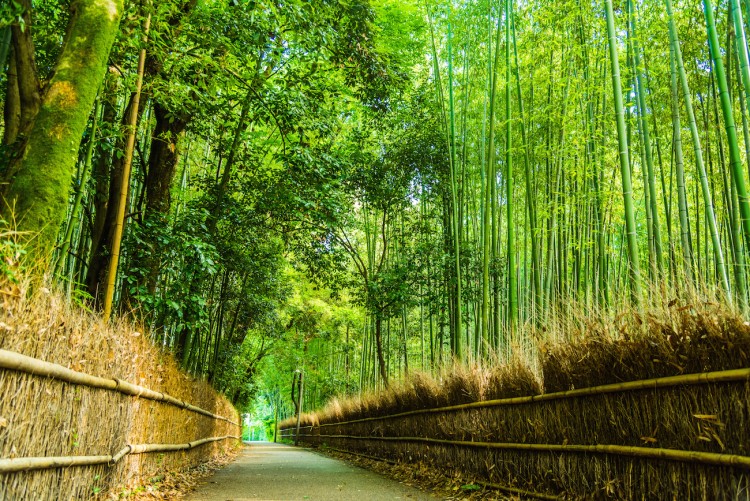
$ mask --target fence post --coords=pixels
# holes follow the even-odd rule
[[[292,400],[295,406],[297,417],[296,429],[294,441],[294,446],[298,445],[303,398],[303,372],[299,369],[294,372],[292,386]],[[297,391],[295,396],[295,386]]]

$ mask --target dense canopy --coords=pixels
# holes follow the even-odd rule
[[[750,63],[747,38],[749,1],[485,0],[466,2],[438,0],[20,0],[0,5],[1,215],[13,233],[2,232],[3,274],[12,275],[14,261],[24,252],[26,266],[40,265],[73,301],[104,314],[131,315],[148,326],[153,341],[171,351],[187,371],[205,378],[245,410],[257,405],[261,414],[287,396],[295,369],[306,373],[305,408],[318,406],[331,396],[384,387],[414,370],[437,373],[454,362],[465,364],[513,359],[566,336],[550,319],[618,311],[623,304],[638,309],[688,296],[748,310],[750,136]]]

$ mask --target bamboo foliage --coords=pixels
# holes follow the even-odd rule
[[[627,1],[619,11],[606,1],[602,18],[594,15],[598,7],[575,1],[570,15],[554,17],[551,5],[538,3],[515,6],[507,1],[485,3],[473,9],[427,1],[434,93],[444,115],[445,155],[450,165],[445,185],[447,220],[441,231],[451,246],[451,280],[460,275],[461,298],[458,302],[454,282],[445,292],[450,309],[450,339],[465,344],[465,352],[479,358],[489,356],[485,348],[491,346],[503,357],[536,343],[526,335],[511,335],[515,327],[534,322],[570,301],[606,305],[630,300],[644,306],[676,283],[681,294],[704,294],[719,285],[725,300],[743,305],[746,297],[746,244],[743,194],[746,181],[736,168],[744,159],[732,142],[716,133],[725,105],[734,88],[745,90],[742,77],[747,65],[744,15],[731,3],[734,25],[725,34],[736,39],[738,78],[722,83],[723,65],[712,59],[712,73],[685,62],[678,34],[684,23],[666,0],[662,7]],[[477,50],[486,65],[464,64],[464,71],[457,71],[455,48],[474,43],[477,25],[483,32]],[[479,81],[487,83],[481,100],[470,89]],[[531,58],[524,51],[533,45],[544,52]],[[655,22],[666,6],[666,27]],[[618,176],[609,168],[616,155],[619,166]],[[710,50],[709,35],[697,45]],[[750,139],[743,110],[743,135]],[[498,116],[496,106],[505,105],[504,117]],[[688,6],[680,6],[680,16],[688,14]],[[684,149],[688,131],[692,148]],[[648,278],[640,272],[647,261]],[[463,328],[455,328],[458,314]],[[696,48],[690,39],[691,59]],[[690,27],[693,36],[701,31]]]

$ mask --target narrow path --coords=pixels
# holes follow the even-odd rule
[[[329,458],[308,450],[272,443],[255,443],[244,448],[237,460],[207,479],[206,483],[188,496],[187,501],[303,500],[340,501],[431,500],[437,499],[414,488],[406,486],[377,474],[351,465],[345,462]]]

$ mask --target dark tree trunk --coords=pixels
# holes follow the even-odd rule
[[[156,225],[162,225],[166,223],[171,207],[171,187],[175,175],[179,157],[178,143],[189,121],[188,117],[171,114],[160,102],[155,102],[153,109],[156,122],[152,137],[147,172],[145,178],[145,187],[146,195],[145,203],[146,219]],[[140,279],[150,294],[155,292],[161,262],[161,258],[164,254],[162,239],[145,236],[145,242],[135,249],[135,255],[139,256],[139,266],[144,270],[145,276]]]
[[[6,97],[4,105],[4,125],[3,144],[8,145],[14,143],[19,133],[21,121],[21,106],[18,85],[18,75],[15,62],[15,52],[12,48],[9,60],[7,78]]]
[[[386,388],[389,387],[389,381],[383,352],[382,341],[382,312],[375,312],[375,332],[376,346],[379,368],[380,374]]]
[[[27,134],[41,106],[41,95],[42,91],[35,61],[35,53],[32,35],[31,14],[31,0],[21,0],[20,3],[25,10],[23,17],[25,26],[23,31],[17,22],[11,26],[11,38],[5,106],[4,110],[5,126],[3,143],[9,146]],[[20,145],[13,149],[20,152]],[[13,173],[6,173],[7,177]]]
[[[187,117],[171,114],[160,102],[155,102],[153,109],[156,123],[151,144],[148,166],[148,171],[145,179],[146,197],[146,207],[147,215],[154,213],[165,215],[169,213],[171,206],[171,187],[175,174],[178,161],[178,141],[185,129],[189,121]]]

